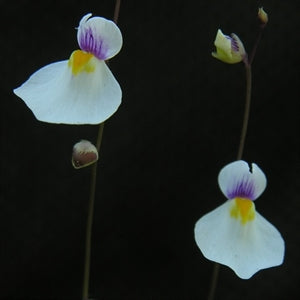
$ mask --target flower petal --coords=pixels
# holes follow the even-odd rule
[[[284,242],[280,234],[276,228],[257,212],[254,219],[244,224],[234,217],[229,216],[233,204],[233,200],[229,200],[211,212],[205,215],[196,222],[195,229],[195,239],[198,246],[205,257],[210,260],[220,263],[229,267],[242,279],[248,279],[257,272],[262,269],[268,268],[282,264],[285,250]]]
[[[233,64],[241,62],[244,58],[246,54],[244,47],[242,42],[237,35],[233,34],[231,34],[231,36],[224,35],[220,29],[219,28],[215,39],[214,44],[216,48],[216,52],[212,52],[212,56],[226,63]]]
[[[216,48],[216,52],[212,52],[212,56],[224,62],[230,62],[232,58],[231,47],[231,38],[228,36],[223,34],[221,30],[219,28],[215,39],[214,44]]]
[[[87,52],[94,54],[98,59],[102,60],[106,60],[116,55],[120,50],[122,46],[122,35],[119,29],[115,23],[111,21],[101,17],[97,17],[89,18],[93,14],[89,13],[82,18],[79,25],[77,35],[78,42],[81,49]]]
[[[28,107],[31,109],[38,120],[51,123],[78,124],[97,124],[101,123],[110,117],[117,109],[121,102],[122,93],[118,83],[105,63],[92,56],[83,68],[80,62],[81,71],[77,73],[69,66],[70,62],[66,61],[57,62],[46,66],[36,72],[21,86],[13,91],[15,94],[24,100]]]
[[[247,198],[253,200],[257,199],[259,197],[266,187],[267,182],[266,177],[262,170],[254,163],[251,165],[253,170],[250,170],[248,163],[244,161],[240,160],[234,162],[227,165],[221,170],[219,174],[218,179],[219,186],[223,193],[228,199],[232,199],[237,197],[242,198]]]

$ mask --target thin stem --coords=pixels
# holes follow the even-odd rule
[[[90,265],[91,257],[91,250],[92,230],[94,210],[94,206],[96,190],[97,176],[97,168],[98,164],[94,163],[92,166],[91,175],[90,195],[89,197],[88,212],[86,230],[85,254],[84,263],[83,287],[82,296],[82,300],[88,300],[89,292]],[[99,154],[102,141],[104,126],[104,121],[99,126],[98,134],[96,143],[96,147]],[[113,20],[117,25],[120,9],[121,0],[116,0]]]
[[[251,97],[252,78],[251,71],[251,64],[249,64],[247,60],[245,60],[246,78],[246,90],[245,105],[243,121],[239,145],[237,157],[237,160],[240,160],[242,158],[246,135],[247,133],[248,124],[250,111]],[[215,299],[214,298],[216,288],[217,284],[220,266],[218,263],[215,263],[214,266],[211,282],[208,298],[206,299],[211,300]]]
[[[118,22],[119,14],[120,10],[121,0],[116,0],[114,14],[113,20],[115,23],[116,25]]]
[[[256,53],[257,48],[262,36],[263,30],[265,26],[260,26],[260,28],[254,45],[250,56],[249,59],[248,63],[251,65],[253,61],[254,57]]]
[[[240,160],[242,157],[244,148],[248,125],[250,110],[251,99],[252,79],[252,73],[251,68],[254,57],[256,53],[257,48],[262,36],[263,30],[265,26],[260,26],[260,28],[255,42],[253,48],[249,57],[249,59],[245,58],[244,63],[245,63],[246,77],[246,98],[245,105],[244,116],[240,140],[237,157],[237,160]]]
[[[217,284],[218,278],[219,273],[220,265],[219,263],[215,263],[214,266],[212,277],[210,289],[209,294],[207,300],[213,300],[214,298],[215,293]]]
[[[246,78],[246,94],[245,105],[243,123],[241,133],[240,140],[237,157],[237,160],[240,160],[242,158],[245,142],[247,132],[249,117],[250,112],[251,96],[252,79],[251,64],[247,62],[245,62]]]
[[[100,123],[99,126],[97,139],[96,143],[96,147],[99,154],[100,150],[103,134],[104,126],[104,122],[102,123]],[[96,163],[95,165],[97,165]]]
[[[245,140],[247,132],[249,117],[250,112],[251,96],[252,77],[251,72],[251,64],[249,64],[247,60],[245,60],[246,78],[246,92],[245,105],[243,121],[239,145],[237,157],[237,160],[240,160],[242,158],[244,146],[245,144]],[[213,300],[215,295],[219,273],[220,266],[219,263],[215,263],[214,266],[211,282],[210,288],[207,300]]]
[[[251,64],[253,60],[259,42],[261,38],[262,29],[260,31],[258,37],[251,53],[250,60],[246,57],[244,60],[246,75],[246,89],[245,104],[243,120],[238,150],[237,159],[238,160],[242,159],[244,149],[248,126],[250,112],[251,100],[252,78]],[[207,300],[213,300],[215,295],[219,273],[220,264],[215,262],[212,276],[210,288]]]
[[[95,194],[96,190],[97,168],[98,163],[94,163],[92,166],[91,174],[90,197],[89,196],[88,212],[86,230],[85,254],[84,265],[83,289],[82,300],[88,300],[89,288],[90,267],[91,255],[91,247],[92,229],[94,210]],[[99,125],[98,137],[97,138],[96,147],[99,153],[102,140],[104,126],[104,122]]]

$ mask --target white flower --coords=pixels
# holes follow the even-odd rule
[[[224,194],[229,200],[214,210],[200,218],[195,225],[195,239],[197,244],[204,256],[208,259],[229,266],[241,279],[248,279],[259,270],[279,265],[283,263],[285,247],[283,239],[277,229],[255,210],[254,200],[259,197],[266,187],[266,178],[263,172],[256,164],[252,164],[251,170],[246,162],[240,160],[227,165],[220,171],[218,179],[220,188]]]
[[[28,107],[31,109],[38,120],[51,123],[78,124],[97,124],[101,123],[107,119],[116,111],[120,104],[122,95],[121,88],[104,61],[110,59],[119,52],[122,46],[122,35],[115,23],[106,19],[99,17],[90,18],[92,14],[87,14],[81,20],[78,28],[77,37],[81,50],[75,50],[71,55],[69,60],[53,63],[42,68],[36,72],[22,85],[14,90],[15,94],[24,100]]]

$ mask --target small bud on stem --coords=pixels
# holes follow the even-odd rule
[[[90,165],[94,163],[98,160],[98,152],[95,146],[90,142],[86,140],[81,140],[81,141],[75,144],[73,148],[72,159],[72,164],[75,169],[79,169]]]
[[[262,27],[266,26],[266,25],[268,22],[268,14],[264,11],[263,7],[262,7],[258,9],[258,18],[260,22]]]

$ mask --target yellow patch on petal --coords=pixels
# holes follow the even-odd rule
[[[81,50],[75,50],[71,55],[69,60],[68,62],[68,66],[72,68],[72,71],[73,75],[77,75],[79,73],[84,71],[89,73],[94,71],[95,67],[90,61],[93,56],[91,53],[88,53]]]
[[[245,198],[236,198],[233,200],[234,202],[230,212],[230,216],[234,218],[239,219],[243,225],[252,220],[255,218],[255,206],[252,200]]]

